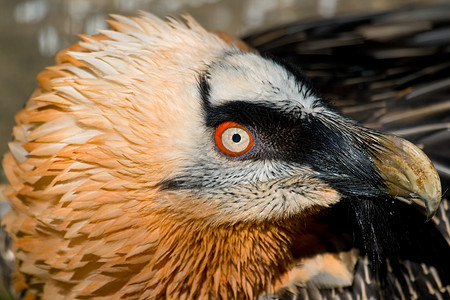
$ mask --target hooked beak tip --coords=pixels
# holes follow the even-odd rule
[[[435,168],[430,160],[422,150],[407,140],[391,135],[382,135],[379,140],[386,149],[377,150],[373,158],[388,189],[389,194],[395,196],[399,196],[411,198],[417,195],[425,207],[426,213],[428,220],[432,218],[438,209],[442,196],[440,178]]]

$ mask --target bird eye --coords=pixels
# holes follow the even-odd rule
[[[249,132],[244,127],[237,123],[229,121],[226,121],[218,126],[215,132],[214,138],[217,148],[224,154],[228,156],[235,157],[240,156],[248,152],[253,146],[253,138]]]

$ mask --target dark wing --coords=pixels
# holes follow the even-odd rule
[[[312,21],[303,21],[252,35],[243,40],[265,55],[281,57],[299,66],[312,81],[318,93],[327,98],[343,113],[370,127],[401,136],[421,146],[434,163],[441,177],[444,196],[440,209],[436,216],[428,223],[416,222],[417,226],[405,227],[409,238],[399,241],[400,249],[378,272],[381,276],[375,276],[374,268],[364,256],[357,263],[353,287],[325,290],[301,289],[301,294],[292,298],[301,299],[360,299],[362,295],[388,299],[450,299],[450,222],[449,194],[450,180],[450,4],[427,7],[410,7],[388,12],[366,15],[348,16],[331,19]],[[404,213],[403,225],[421,216],[417,209],[407,204],[398,206]]]

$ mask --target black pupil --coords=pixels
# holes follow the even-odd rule
[[[239,134],[235,133],[236,134],[233,134],[232,138],[233,142],[237,143],[241,141],[241,136]]]

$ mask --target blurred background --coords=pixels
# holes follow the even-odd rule
[[[184,13],[190,14],[206,28],[210,30],[221,30],[237,36],[243,36],[261,30],[295,21],[319,18],[330,18],[340,15],[375,12],[410,5],[420,5],[450,2],[449,0],[316,0],[190,0],[0,0],[0,156],[7,151],[7,144],[11,137],[11,130],[14,123],[14,115],[24,104],[36,85],[36,75],[43,67],[53,64],[53,57],[56,51],[76,42],[78,33],[94,34],[97,29],[107,28],[105,21],[111,13],[130,15],[135,15],[138,10],[145,10],[162,17],[168,15],[177,16]],[[0,167],[0,184],[6,180]],[[0,282],[0,299],[8,299],[2,296]],[[0,205],[0,220],[2,211]]]

